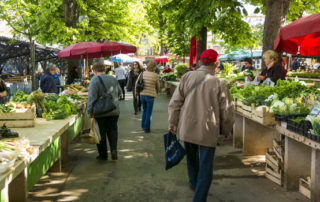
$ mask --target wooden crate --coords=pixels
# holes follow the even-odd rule
[[[15,112],[5,113],[0,114],[0,128],[4,123],[7,127],[12,128],[17,128],[30,127],[34,127],[35,125],[35,120],[36,116],[35,112],[36,112],[35,106],[31,106],[33,107],[31,109],[19,110]]]
[[[309,176],[307,179],[308,180],[306,180],[302,178],[299,179],[299,192],[308,198],[311,199],[311,180]]]
[[[281,162],[285,162],[283,161],[284,159],[284,147],[283,143],[274,139],[273,142],[273,150],[274,152],[281,161]]]
[[[276,123],[272,113],[267,112],[267,109],[264,107],[262,111],[260,111],[256,110],[256,108],[254,104],[252,106],[248,106],[246,105],[242,102],[236,99],[235,99],[234,103],[236,111],[242,114],[248,118],[252,119],[254,121],[263,125],[275,125]]]
[[[282,163],[281,161],[277,156],[273,150],[268,148],[266,154],[266,164],[270,167],[275,171],[279,173],[282,168]]]
[[[27,79],[27,81],[31,81],[32,77],[31,79],[31,76],[18,76],[14,77],[10,77],[9,76],[8,81],[12,83],[19,82],[24,82],[25,79]]]
[[[283,185],[283,174],[282,169],[283,171],[283,166],[281,160],[280,160],[272,149],[267,149],[266,156],[266,175],[265,175],[267,178],[281,186]]]
[[[281,186],[283,185],[283,179],[281,171],[280,173],[278,173],[274,171],[268,167],[266,167],[266,175],[265,173],[266,178],[270,179],[272,181],[277,184]]]

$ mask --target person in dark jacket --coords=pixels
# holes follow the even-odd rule
[[[130,72],[128,76],[128,82],[126,87],[128,91],[132,91],[133,93],[133,102],[135,114],[136,116],[140,110],[141,112],[141,105],[140,98],[139,100],[140,94],[137,98],[135,95],[135,92],[136,82],[139,75],[143,72],[143,68],[141,64],[137,61],[133,63],[133,68]]]
[[[254,66],[252,64],[252,59],[250,58],[245,58],[244,61],[245,64],[244,65],[241,70],[241,71],[250,70],[255,70]]]
[[[89,86],[87,106],[87,110],[89,115],[97,121],[101,138],[100,142],[97,146],[99,154],[97,157],[98,160],[108,160],[107,145],[107,136],[109,142],[112,160],[117,160],[118,156],[117,155],[118,129],[117,125],[120,113],[118,97],[121,95],[121,90],[119,85],[117,79],[110,75],[105,74],[105,68],[103,64],[97,64],[93,65],[94,76],[91,80]],[[103,85],[104,85],[108,93],[112,94],[112,100],[116,107],[115,109],[107,113],[99,115],[93,115],[93,108],[96,101],[104,92],[104,89],[102,85]],[[99,76],[103,83],[100,82]]]
[[[68,77],[66,84],[69,85],[73,83],[75,79],[78,79],[79,77],[77,70],[77,66],[72,67],[72,70],[69,72]]]
[[[56,82],[53,75],[54,75],[56,70],[56,66],[52,64],[49,64],[47,70],[41,78],[40,85],[40,87],[43,93],[57,93],[57,87]]]
[[[256,79],[259,81],[263,81],[269,78],[276,84],[279,79],[284,80],[285,78],[285,72],[283,67],[279,64],[277,64],[278,56],[278,55],[275,51],[269,50],[263,54],[263,58],[266,66],[265,67],[258,78]]]
[[[0,77],[0,104],[4,104],[8,102],[9,100],[8,92],[9,92],[8,88],[7,88],[5,83]]]

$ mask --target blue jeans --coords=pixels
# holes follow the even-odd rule
[[[150,128],[152,116],[153,107],[154,101],[154,97],[152,97],[148,96],[140,95],[140,101],[143,108],[142,119],[141,126],[144,130],[146,133],[150,132]]]
[[[184,142],[187,156],[187,163],[189,182],[190,186],[195,192],[193,202],[206,202],[213,175],[213,163],[215,151],[215,147],[207,147],[194,144],[186,142]]]

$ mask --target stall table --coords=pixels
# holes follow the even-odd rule
[[[309,139],[301,135],[288,130],[277,124],[276,128],[279,132],[281,134],[285,136],[285,143],[284,166],[284,187],[288,190],[293,190],[298,189],[299,185],[299,178],[304,177],[311,176],[311,201],[317,202],[320,201],[320,143]]]
[[[16,161],[14,168],[7,172],[0,175],[1,201],[17,201],[22,202],[27,200],[27,193],[47,171],[57,172],[61,172],[61,161],[63,161],[67,158],[68,144],[80,132],[82,119],[82,114],[80,115],[74,115],[62,120],[57,120],[47,121],[44,119],[36,119],[36,124],[34,128],[14,128],[13,130],[19,133],[20,137],[24,137],[30,140],[30,145],[34,147],[35,151],[32,158],[24,161],[22,160]]]

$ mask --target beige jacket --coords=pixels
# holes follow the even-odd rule
[[[208,68],[202,67],[196,71],[190,72],[183,76],[170,101],[168,110],[169,114],[169,125],[178,126],[178,132],[181,140],[187,142],[203,146],[212,147],[216,146],[219,134],[229,135],[232,130],[234,122],[234,117],[232,101],[230,93],[226,83],[214,76],[214,72]],[[186,96],[186,94],[192,86],[206,76],[205,80]]]
[[[157,97],[157,93],[159,92],[160,88],[160,84],[158,75],[154,72],[146,71],[142,73],[144,74],[143,75],[144,87],[141,93],[139,94],[141,95],[153,97]],[[137,80],[138,83],[139,79],[139,77]]]

